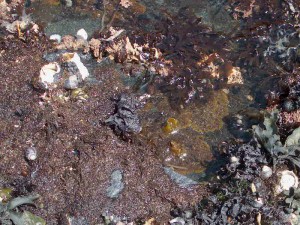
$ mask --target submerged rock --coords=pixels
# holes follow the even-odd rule
[[[166,167],[164,169],[165,173],[169,175],[172,180],[182,188],[188,188],[194,185],[200,184],[198,182],[188,177],[175,172],[172,168]]]
[[[106,193],[109,198],[117,198],[122,191],[123,191],[124,187],[124,183],[122,181],[123,177],[122,172],[121,170],[115,170],[111,175],[111,185],[107,188]]]

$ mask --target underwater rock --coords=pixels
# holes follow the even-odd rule
[[[204,104],[192,104],[187,106],[182,112],[178,118],[179,124],[183,124],[187,127],[191,127],[194,130],[198,132],[210,132],[218,130],[222,128],[224,123],[223,122],[223,118],[229,114],[228,106],[229,102],[227,94],[224,91],[220,90],[215,92],[214,92],[208,102]]]
[[[294,101],[290,100],[285,100],[283,103],[282,107],[284,111],[288,112],[292,112],[293,111],[296,109],[296,105],[295,105]]]
[[[169,175],[172,180],[182,188],[188,188],[192,186],[200,184],[198,182],[188,177],[175,172],[172,168],[166,167],[164,167],[164,169],[165,173]]]
[[[117,135],[119,135],[125,138],[130,134],[133,133],[138,133],[140,132],[142,128],[140,124],[140,121],[136,112],[137,108],[138,110],[139,103],[134,97],[126,94],[122,94],[118,100],[117,99],[115,114],[109,117],[105,122],[105,123],[113,129]]]
[[[168,118],[164,127],[163,126],[163,131],[168,134],[172,133],[177,131],[178,127],[178,120],[177,120],[174,118]]]
[[[121,170],[115,170],[111,175],[111,185],[107,188],[106,193],[109,198],[117,198],[119,195],[123,190],[125,186],[123,182],[122,181],[123,177],[122,172]]]

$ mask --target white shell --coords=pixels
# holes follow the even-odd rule
[[[27,148],[25,153],[26,159],[30,160],[31,161],[35,160],[37,157],[37,151],[35,147],[31,147]]]
[[[238,163],[239,162],[239,158],[238,158],[234,156],[233,155],[230,159],[230,162],[233,163]]]
[[[86,31],[82,28],[83,29],[78,30],[76,36],[76,37],[80,39],[87,40],[88,39],[88,35]]]
[[[40,76],[39,74],[40,81],[44,86],[47,89],[49,89],[49,86],[53,84],[55,82],[55,78],[54,76],[61,71],[61,69],[58,63],[54,62],[55,63],[50,63],[43,66],[40,71]]]
[[[53,40],[57,42],[57,43],[61,43],[62,38],[61,35],[57,34],[53,34],[50,36],[50,40]]]
[[[278,173],[278,174],[280,177],[280,182],[276,189],[276,193],[279,193],[283,191],[288,191],[291,187],[296,188],[298,187],[299,183],[298,178],[294,173],[293,171],[285,170]]]
[[[262,169],[261,173],[261,177],[264,179],[266,179],[272,176],[273,171],[272,170],[269,166],[263,166]]]

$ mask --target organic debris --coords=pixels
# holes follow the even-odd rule
[[[123,138],[128,138],[130,134],[134,133],[138,133],[140,132],[142,128],[141,129],[140,121],[136,112],[140,104],[139,103],[134,97],[126,94],[122,94],[116,101],[116,106],[115,113],[106,120],[105,123],[109,126],[115,131],[115,133]]]
[[[34,202],[33,201],[39,198],[39,195],[34,195],[36,196],[17,197],[8,201],[7,203],[0,202],[0,220],[1,224],[6,225],[12,225],[10,224],[18,225],[22,225],[26,224],[31,225],[35,225],[39,224],[42,225],[46,225],[46,223],[42,218],[38,217],[27,211],[22,212],[19,212],[18,207],[19,207],[26,204],[34,204]]]

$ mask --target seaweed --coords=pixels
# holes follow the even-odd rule
[[[222,179],[233,178],[240,180],[244,180],[253,181],[256,177],[260,175],[261,171],[261,165],[268,164],[265,156],[261,149],[259,148],[254,140],[253,140],[248,143],[242,144],[233,144],[228,146],[227,151],[227,157],[230,162],[224,167],[219,170],[219,175]]]
[[[38,196],[40,195],[36,195],[32,196],[18,197],[12,199],[6,203],[0,202],[0,221],[2,225],[13,225],[11,224],[20,225],[25,225],[23,224],[32,225],[37,225],[35,224],[45,225],[46,223],[42,218],[38,217],[27,211],[25,211],[21,213],[19,212],[18,207],[19,207],[26,204],[34,204],[33,201],[40,197]]]
[[[118,135],[126,139],[133,133],[139,133],[141,130],[140,120],[139,119],[136,110],[138,109],[139,103],[134,97],[126,94],[121,94],[121,95],[117,100],[115,113],[112,115],[105,121],[106,125],[110,126],[115,132]]]
[[[274,110],[269,113],[267,113],[265,117],[264,122],[265,129],[258,126],[254,126],[254,134],[257,140],[264,148],[269,154],[272,160],[273,166],[276,166],[276,164],[281,163],[288,161],[298,168],[300,168],[300,147],[298,142],[300,137],[300,129],[295,129],[292,134],[288,136],[284,144],[282,143],[280,135],[278,133],[278,128],[276,124],[278,119],[278,115],[279,111],[278,110]]]

